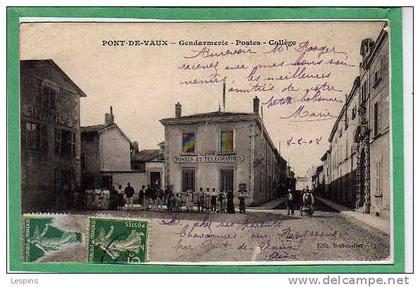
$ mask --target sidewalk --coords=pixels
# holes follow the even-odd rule
[[[285,201],[285,198],[276,198],[272,200],[261,205],[253,207],[247,207],[247,209],[256,210],[271,210],[273,209]]]
[[[320,201],[334,209],[340,212],[342,215],[346,217],[368,225],[381,231],[389,235],[390,233],[390,222],[381,218],[376,216],[355,211],[347,207],[338,204],[329,200],[319,197],[315,198]]]

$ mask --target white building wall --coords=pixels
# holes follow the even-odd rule
[[[200,187],[207,188],[215,188],[218,192],[220,188],[220,170],[228,168],[234,170],[234,184],[235,192],[238,188],[239,183],[246,183],[250,197],[247,204],[252,204],[253,198],[253,186],[251,186],[251,176],[253,165],[250,164],[252,156],[252,144],[250,134],[252,129],[251,122],[242,122],[215,123],[167,126],[165,129],[166,151],[166,165],[168,184],[173,185],[174,192],[180,192],[182,188],[182,181],[181,177],[183,168],[194,168],[196,177],[196,183],[195,190],[198,191]],[[174,163],[173,157],[182,155],[182,136],[183,132],[194,132],[196,135],[196,155],[213,154],[219,152],[220,132],[223,130],[234,130],[234,153],[243,157],[243,159],[233,163]]]
[[[117,128],[113,127],[102,132],[100,138],[99,146],[100,152],[99,151],[100,159],[99,159],[101,170],[104,171],[127,171],[131,170],[130,157],[130,145],[129,141],[125,138]]]

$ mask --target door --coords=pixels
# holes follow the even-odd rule
[[[182,192],[187,192],[185,191],[189,190],[195,191],[195,170],[193,169],[183,169],[182,172]]]
[[[226,192],[231,191],[233,192],[234,190],[234,170],[232,169],[222,169],[220,172],[220,191]]]
[[[151,172],[150,175],[150,186],[153,188],[161,187],[161,179],[160,172]]]

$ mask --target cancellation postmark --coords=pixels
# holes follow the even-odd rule
[[[139,264],[147,261],[148,257],[148,235],[150,227],[150,223],[146,220],[133,219],[97,218],[93,217],[89,221],[88,263],[111,264]]]

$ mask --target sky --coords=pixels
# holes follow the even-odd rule
[[[252,99],[257,95],[263,107],[263,120],[272,140],[297,175],[304,175],[310,168],[321,164],[320,158],[328,148],[328,136],[359,71],[361,41],[366,38],[377,39],[384,22],[258,22],[188,23],[96,23],[75,22],[71,23],[22,23],[20,33],[20,59],[52,59],[88,96],[81,99],[81,126],[104,123],[104,115],[112,105],[116,122],[131,140],[139,142],[140,149],[157,148],[157,144],[164,140],[164,128],[158,120],[174,116],[174,103],[181,102],[183,115],[223,110],[223,82],[226,83],[225,97],[226,103],[224,110],[231,112],[253,112]],[[197,46],[181,45],[180,41],[196,41],[225,41],[228,45],[215,46],[205,45]],[[167,46],[151,46],[152,41],[166,40]],[[316,78],[299,78],[297,75],[309,74]],[[305,95],[313,100],[303,102]],[[287,42],[290,46],[274,45]],[[136,41],[142,45],[131,45]]]

